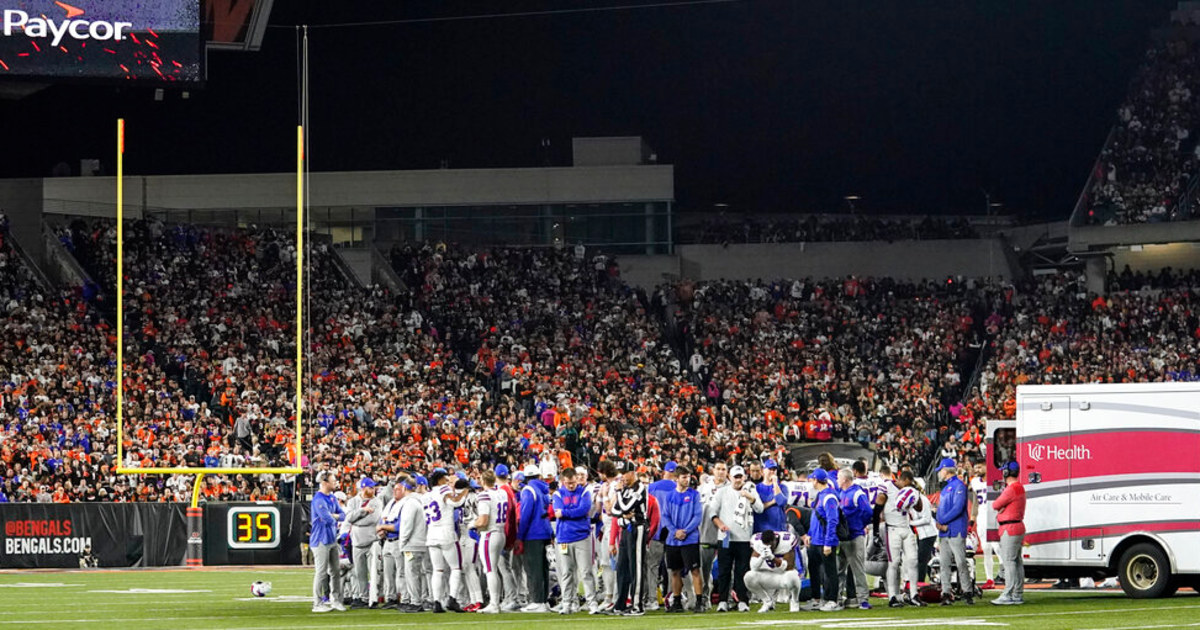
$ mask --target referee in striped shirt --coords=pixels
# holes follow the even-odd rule
[[[643,593],[643,555],[646,547],[649,509],[647,487],[638,479],[638,470],[629,462],[620,467],[623,474],[612,513],[617,522],[616,532],[619,539],[619,550],[614,550],[617,560],[617,590],[613,614],[628,616],[639,616],[644,614],[642,607]],[[615,540],[611,547],[617,546]]]

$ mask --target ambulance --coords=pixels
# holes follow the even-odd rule
[[[993,500],[1003,488],[999,467],[1012,458],[1019,462],[1027,494],[1025,556],[1026,578],[1117,577],[1127,595],[1134,598],[1171,597],[1181,586],[1200,590],[1200,383],[1141,383],[1131,384],[1035,385],[1017,387],[1016,420],[987,422],[986,429],[989,500]],[[995,539],[995,519],[987,525],[989,539]]]

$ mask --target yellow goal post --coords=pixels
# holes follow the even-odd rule
[[[158,475],[191,474],[196,475],[192,498],[193,508],[198,504],[201,480],[205,474],[302,474],[303,440],[303,392],[304,374],[303,370],[304,238],[304,127],[298,124],[296,131],[296,322],[296,349],[295,462],[293,466],[279,467],[226,468],[218,467],[126,467],[123,450],[124,436],[124,325],[123,292],[124,288],[123,267],[124,174],[123,161],[125,150],[125,119],[117,119],[117,163],[116,190],[117,240],[116,268],[117,332],[116,401],[117,439],[117,475]]]

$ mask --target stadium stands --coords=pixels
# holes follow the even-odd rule
[[[821,215],[808,215],[803,218],[760,216],[736,216],[723,214],[690,226],[684,225],[680,227],[679,243],[712,244],[815,242],[832,241],[871,241],[928,240],[978,238],[979,234],[969,222],[962,218],[922,217],[901,217],[885,219],[859,215],[854,217]]]
[[[1150,47],[1130,86],[1128,97],[1118,110],[1118,121],[1097,162],[1097,168],[1085,193],[1086,223],[1109,225],[1196,219],[1193,198],[1200,156],[1200,146],[1197,142],[1200,119],[1200,98],[1193,94],[1193,89],[1200,84],[1200,39],[1167,36]]]
[[[1113,295],[1099,300],[1074,276],[1054,276],[1026,286],[981,281],[912,283],[878,279],[683,282],[644,292],[622,283],[610,258],[584,259],[572,250],[467,248],[421,243],[395,248],[391,261],[408,290],[398,294],[348,283],[323,247],[315,248],[310,290],[311,341],[304,465],[336,464],[350,475],[386,475],[443,462],[466,467],[553,457],[561,467],[618,458],[661,464],[669,459],[703,468],[718,459],[786,458],[786,442],[812,439],[856,441],[875,448],[886,463],[921,466],[940,453],[977,451],[980,419],[1009,416],[1014,385],[1025,382],[1195,379],[1197,275],[1113,273]],[[291,462],[293,269],[289,237],[269,230],[228,230],[137,222],[126,231],[128,466],[284,466]],[[113,377],[115,334],[100,307],[112,303],[115,230],[110,222],[74,223],[59,235],[103,287],[90,301],[80,292],[47,297],[6,246],[0,250],[10,368],[2,402],[4,493],[9,500],[182,500],[187,479],[139,477],[130,484],[116,476]],[[296,490],[291,476],[213,476],[203,491],[211,499],[287,498]],[[964,393],[980,348],[989,353],[975,388]],[[828,422],[828,436],[812,434],[816,421]]]

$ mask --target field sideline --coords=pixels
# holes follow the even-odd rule
[[[116,626],[136,630],[192,628],[214,630],[301,630],[343,627],[368,629],[430,626],[482,626],[517,629],[550,622],[559,630],[578,628],[625,629],[642,628],[751,630],[756,627],[893,628],[972,626],[1050,630],[1062,628],[1107,630],[1153,628],[1200,627],[1200,597],[1188,589],[1167,600],[1130,600],[1119,592],[1027,590],[1025,607],[998,607],[987,605],[894,609],[878,607],[871,611],[844,611],[837,613],[735,613],[679,614],[651,613],[641,618],[509,614],[494,616],[463,614],[403,614],[388,610],[364,610],[318,615],[310,613],[311,570],[278,567],[211,570],[132,570],[122,571],[0,572],[0,630],[65,628],[106,629]],[[269,598],[252,598],[248,587],[255,579],[273,582],[274,591]],[[999,595],[999,591],[988,591],[987,600]]]

